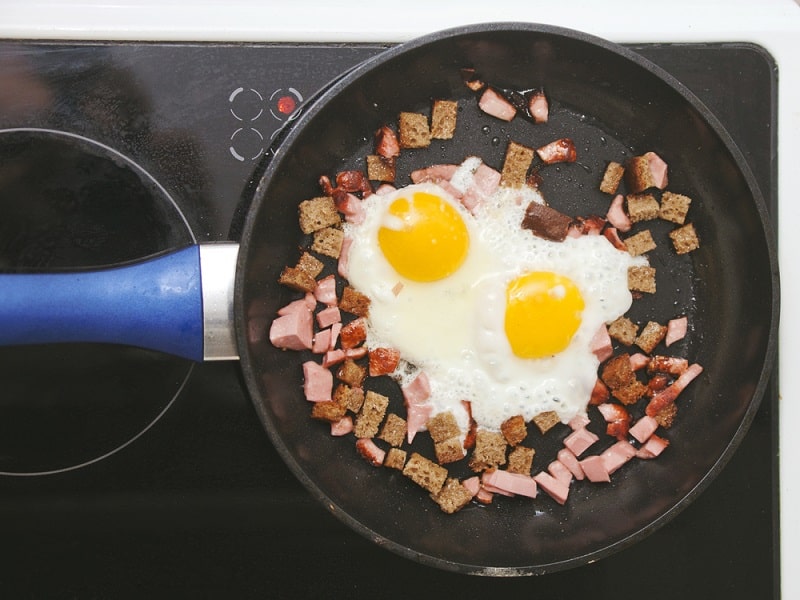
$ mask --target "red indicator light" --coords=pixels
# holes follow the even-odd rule
[[[277,109],[280,113],[285,115],[289,115],[294,112],[297,105],[296,99],[292,96],[287,95],[279,98],[276,105]]]

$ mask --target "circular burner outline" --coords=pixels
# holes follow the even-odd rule
[[[196,245],[197,240],[186,218],[178,205],[166,189],[143,167],[131,158],[103,143],[72,132],[43,128],[21,127],[15,128],[0,129],[0,135],[14,133],[22,133],[45,134],[71,138],[98,148],[114,158],[130,166],[144,179],[169,201],[182,221],[191,240]],[[0,476],[9,477],[32,477],[53,475],[80,469],[99,462],[119,452],[134,442],[152,428],[172,406],[185,388],[196,366],[191,362],[183,380],[169,401],[143,429],[114,448],[96,457],[74,465],[48,470],[24,472],[8,471],[0,471]]]

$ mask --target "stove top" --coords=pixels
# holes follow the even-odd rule
[[[432,593],[520,591],[563,597],[615,597],[624,589],[645,589],[649,598],[778,597],[777,375],[740,449],[710,487],[673,521],[637,545],[586,567],[534,578],[489,580],[441,572],[395,556],[347,529],[307,495],[271,446],[244,391],[236,362],[198,364],[135,349],[73,345],[0,350],[0,376],[6,384],[0,430],[0,519],[6,549],[0,589],[10,595],[91,597],[200,595],[289,597],[331,595],[400,597],[426,590]],[[278,129],[291,120],[297,106],[346,69],[386,48],[383,44],[287,44],[1,42],[0,47],[0,129],[28,129],[0,134],[0,165],[10,165],[17,192],[0,194],[0,271],[54,269],[115,264],[189,243],[237,239],[255,167]],[[639,44],[631,47],[663,67],[696,93],[722,121],[748,160],[777,221],[777,77],[772,56],[754,45],[718,44]],[[120,163],[151,175],[161,203],[135,183],[120,188]],[[60,170],[80,174],[64,182]]]

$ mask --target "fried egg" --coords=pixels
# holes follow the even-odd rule
[[[520,226],[529,201],[544,202],[536,190],[501,188],[470,211],[438,184],[413,184],[386,194],[373,194],[364,200],[365,217],[360,224],[347,223],[345,233],[351,240],[347,275],[351,285],[371,299],[366,345],[370,348],[389,347],[399,350],[404,363],[394,375],[401,383],[420,369],[429,376],[433,413],[451,411],[465,431],[469,422],[461,400],[471,401],[472,416],[482,428],[497,430],[508,417],[522,414],[527,421],[543,411],[555,411],[564,423],[585,410],[597,376],[598,360],[590,348],[590,341],[601,326],[626,313],[633,301],[627,285],[627,268],[646,260],[616,249],[603,235],[586,235],[555,242],[540,238]]]

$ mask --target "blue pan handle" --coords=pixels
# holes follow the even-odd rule
[[[0,345],[46,344],[65,342],[93,342],[132,345],[159,351],[197,361],[216,358],[236,358],[232,319],[232,292],[237,248],[235,244],[191,246],[130,265],[102,270],[69,273],[0,275]],[[202,273],[201,263],[211,263],[214,273]],[[211,315],[204,315],[204,308],[210,309]],[[209,279],[211,285],[204,285],[204,278]],[[219,356],[209,356],[209,351],[216,352]]]

